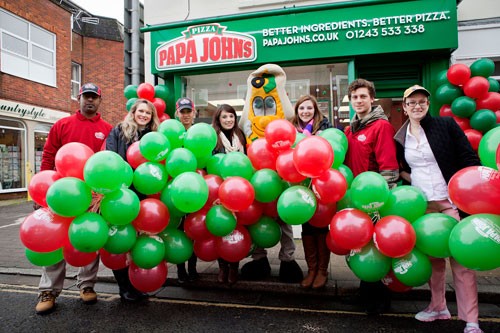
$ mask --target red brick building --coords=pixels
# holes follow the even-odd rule
[[[0,0],[0,73],[0,200],[25,195],[30,178],[39,168],[41,153],[47,133],[54,122],[73,113],[79,106],[76,97],[81,84],[92,81],[102,89],[103,95],[100,111],[104,119],[113,124],[120,122],[126,111],[126,99],[123,94],[124,86],[124,55],[123,26],[117,20],[104,17],[96,17],[67,0]]]

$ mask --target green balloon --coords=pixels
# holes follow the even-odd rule
[[[427,207],[427,201],[423,192],[415,186],[404,185],[393,188],[385,204],[379,210],[381,217],[392,215],[401,216],[411,223],[413,222],[425,214]]]
[[[159,124],[158,132],[163,134],[168,140],[170,144],[171,149],[179,148],[183,146],[184,138],[186,131],[184,126],[181,122],[176,119],[167,119]]]
[[[468,118],[475,112],[476,108],[476,104],[475,100],[469,97],[466,96],[462,96],[457,98],[453,101],[451,105],[451,109],[453,114],[459,117],[466,118]]]
[[[500,143],[500,127],[497,126],[489,131],[485,134],[483,136],[479,144],[478,152],[482,165],[492,168],[496,170],[498,169],[496,162],[496,151]]]
[[[452,230],[458,222],[456,219],[448,215],[441,213],[432,213],[422,216],[412,223],[412,225],[416,234],[416,248],[426,255],[438,258],[445,258],[450,256],[449,245],[449,239]]]
[[[337,141],[334,141],[334,140],[330,138],[326,138],[332,148],[334,155],[334,159],[332,163],[332,168],[336,169],[344,162],[346,154],[346,150],[341,142]]]
[[[345,165],[346,164],[342,164],[338,166],[337,170],[342,173],[342,174],[345,178],[347,182],[348,188],[350,188],[354,177],[353,173],[350,168]]]
[[[84,168],[84,179],[88,186],[98,193],[105,194],[113,192],[123,187],[124,179],[127,179],[127,164],[120,155],[112,151],[106,150],[104,151],[100,151],[92,155],[87,161]]]
[[[167,137],[161,133],[157,132],[149,132],[140,139],[139,146],[140,153],[148,160],[154,162],[158,162],[166,158],[170,150],[170,143]]]
[[[209,124],[203,123],[197,123],[192,126],[187,130],[186,135],[184,139],[184,147],[190,150],[196,156],[203,156],[210,155],[215,147],[217,143],[217,135],[214,129]]]
[[[278,244],[281,238],[281,230],[280,226],[276,221],[271,218],[267,216],[262,216],[257,223],[248,226],[248,230],[251,236],[253,242],[257,247],[264,248],[270,248]]]
[[[490,77],[489,79],[488,77],[489,87],[488,92],[499,92],[500,88],[500,83],[495,79]]]
[[[124,94],[125,98],[129,99],[136,98],[136,100],[138,96],[137,94],[137,90],[138,86],[136,85],[127,85],[124,89]]]
[[[405,285],[413,287],[417,287],[423,285],[429,281],[432,273],[432,266],[428,256],[416,249],[414,249],[404,257],[392,259],[392,266],[394,274],[399,281]]]
[[[184,217],[185,213],[176,208],[172,201],[171,194],[171,188],[172,186],[170,181],[165,187],[162,191],[160,195],[160,199],[167,207],[171,218],[174,216],[180,219],[183,215]],[[167,227],[170,226],[170,221],[168,225]]]
[[[471,77],[476,76],[481,76],[487,78],[493,74],[495,70],[495,64],[493,60],[485,58],[481,58],[473,62],[470,66],[471,73]]]
[[[179,216],[173,215],[171,213],[167,227],[163,230],[167,231],[171,230],[176,229],[180,226],[182,219],[183,216]]]
[[[268,203],[276,200],[283,191],[282,180],[280,176],[274,170],[268,169],[262,169],[255,172],[250,181],[255,191],[255,199],[260,202],[264,203]]]
[[[37,266],[50,266],[59,263],[63,258],[63,250],[64,249],[60,248],[54,251],[48,252],[37,252],[30,250],[27,247],[25,250],[25,254],[29,262]]]
[[[440,71],[437,76],[435,80],[434,79],[434,83],[438,86],[449,83],[449,82],[447,78],[447,69]]]
[[[206,226],[209,232],[215,236],[223,237],[230,234],[236,227],[237,223],[236,218],[233,213],[221,205],[216,205],[211,207],[208,211],[206,215]]]
[[[136,242],[130,252],[132,260],[138,267],[146,269],[150,269],[158,265],[163,261],[165,253],[165,247],[164,242],[161,237],[156,236],[152,236],[142,235],[137,238]]]
[[[387,275],[391,267],[391,258],[385,256],[379,252],[373,242],[371,242],[360,249],[351,251],[350,255],[347,258],[349,267],[357,277],[361,280],[369,282],[375,282],[380,280]]]
[[[145,162],[140,165],[134,170],[133,185],[136,190],[141,193],[148,195],[158,193],[162,191],[165,187],[167,182],[168,176],[164,166],[162,164],[153,162]]]
[[[219,176],[221,176],[220,167],[222,160],[225,156],[226,155],[222,153],[218,153],[212,156],[211,156],[207,162],[206,169],[208,174],[213,174]]]
[[[225,155],[219,165],[220,172],[223,179],[233,176],[239,176],[246,179],[250,181],[254,172],[254,169],[250,160],[246,155],[240,152],[230,152]]]
[[[348,147],[348,141],[346,136],[344,132],[336,128],[329,128],[327,129],[322,131],[319,135],[320,136],[330,141],[330,140],[337,143],[346,151]],[[336,155],[333,156],[336,158]]]
[[[481,109],[474,112],[470,118],[470,124],[472,128],[484,133],[488,132],[488,131],[496,126],[497,120],[496,115],[493,111],[486,109]]]
[[[164,259],[169,263],[176,264],[180,264],[185,262],[192,256],[193,252],[193,242],[188,238],[184,232],[176,229],[170,229],[164,233],[160,234],[164,241],[165,247],[165,254]]]
[[[444,104],[451,105],[453,101],[457,98],[461,96],[463,96],[463,92],[461,88],[454,85],[450,83],[446,83],[439,86],[436,91],[435,96],[437,102],[442,105]]]
[[[455,260],[463,266],[470,269],[481,271],[492,270],[500,267],[500,215],[488,214],[475,214],[465,218],[456,225],[451,232],[449,240],[449,245],[451,254]]]
[[[169,94],[169,90],[167,86],[165,85],[156,85],[155,87],[154,85],[155,97],[163,99],[166,102],[167,99]]]
[[[70,225],[68,232],[70,242],[76,250],[83,252],[95,252],[102,248],[106,243],[108,238],[109,228],[105,220],[99,214],[91,212],[87,212],[76,217]]]
[[[296,185],[285,190],[280,196],[277,203],[278,216],[286,223],[292,225],[300,225],[310,220],[316,211],[317,203],[316,199],[312,191],[305,187],[304,186]]]
[[[137,232],[132,224],[128,224],[124,225],[112,225],[109,227],[108,238],[106,243],[103,248],[110,253],[114,254],[118,254],[125,253],[131,250],[136,241],[137,237]]]
[[[207,155],[200,156],[196,156],[197,166],[198,169],[205,169],[209,160],[212,156],[211,154],[207,154]]]
[[[140,201],[136,193],[129,189],[123,188],[119,190],[105,195],[101,202],[100,209],[102,217],[109,223],[115,225],[125,225],[130,223],[138,216],[140,209]]]
[[[124,173],[122,181],[122,187],[127,187],[127,188],[131,186],[133,181],[133,175],[134,171],[132,167],[127,163],[124,163]]]
[[[48,189],[46,195],[46,201],[49,208],[56,214],[65,217],[77,216],[85,212],[90,206],[92,199],[91,189],[80,179],[72,177],[65,177],[55,181]]]
[[[184,172],[178,176],[172,181],[171,192],[171,198],[172,202],[177,209],[185,213],[191,213],[199,210],[205,205],[208,199],[208,185],[202,176],[195,172]]]
[[[130,98],[126,103],[126,107],[127,111],[131,111],[130,110],[135,103],[137,102],[138,98]]]
[[[302,133],[297,133],[296,136],[295,140],[292,146],[292,148],[296,148],[294,147],[302,140],[306,138],[306,136]]]
[[[351,198],[352,202],[356,208],[368,213],[374,212],[380,209],[385,203],[390,195],[390,191],[387,182],[380,174],[370,171],[362,173],[355,177],[351,185]]]
[[[351,198],[351,191],[352,190],[348,189],[343,197],[336,203],[337,211],[339,211],[346,208],[355,208]]]
[[[196,158],[192,152],[187,149],[183,148],[176,148],[170,152],[170,153],[167,157],[165,167],[169,175],[173,178],[184,172],[189,171],[195,172],[197,167],[197,162]]]

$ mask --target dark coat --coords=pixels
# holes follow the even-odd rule
[[[122,135],[122,129],[120,124],[119,124],[113,128],[110,133],[106,140],[106,150],[114,151],[122,157],[127,162],[126,155],[127,149],[136,141],[126,142]],[[148,127],[143,130],[138,132],[137,141],[139,141],[143,136],[151,131]]]

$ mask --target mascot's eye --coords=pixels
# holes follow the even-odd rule
[[[272,115],[276,115],[276,102],[273,96],[267,96],[264,101],[265,105],[265,115],[267,116]]]
[[[264,100],[260,97],[256,96],[258,97],[255,97],[252,104],[255,117],[256,116],[263,116],[265,115],[264,104]]]
[[[260,88],[264,85],[265,81],[265,79],[261,77],[256,77],[251,80],[251,85],[256,88]]]

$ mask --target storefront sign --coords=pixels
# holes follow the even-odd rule
[[[157,70],[164,70],[213,65],[222,64],[228,64],[246,62],[253,62],[256,58],[256,41],[254,37],[250,35],[236,32],[226,31],[226,27],[214,22],[214,24],[210,24],[191,26],[182,32],[182,36],[166,42],[160,45],[155,51],[156,67]]]
[[[56,121],[62,118],[69,116],[69,113],[49,109],[32,105],[10,101],[0,99],[0,115],[11,117],[33,120],[37,120],[37,121],[54,123]]]
[[[152,72],[172,71],[182,68],[252,61],[256,64],[310,59],[340,57],[351,57],[360,55],[429,50],[443,50],[447,52],[458,47],[456,0],[421,0],[419,1],[403,1],[378,4],[366,3],[356,6],[356,1],[342,6],[319,10],[314,6],[309,6],[310,10],[292,11],[288,14],[281,11],[276,15],[255,15],[250,18],[223,18],[213,23],[206,23],[207,19],[200,20],[200,24],[183,27],[178,23],[164,29],[148,27],[141,30],[151,32],[152,66]]]

